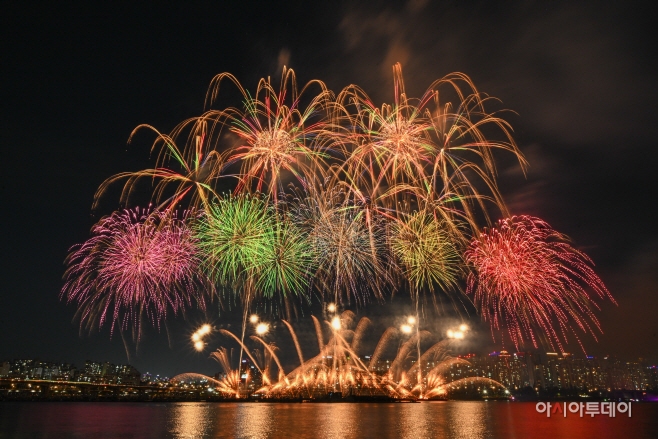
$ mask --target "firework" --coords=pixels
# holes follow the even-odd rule
[[[238,369],[232,369],[227,347],[222,347],[210,355],[221,364],[227,378],[221,381],[208,381],[220,392],[232,398],[256,393],[265,398],[325,398],[329,392],[341,392],[345,395],[360,396],[385,396],[393,398],[418,399],[442,398],[453,389],[469,386],[492,386],[504,389],[503,385],[493,380],[474,377],[452,381],[451,376],[451,365],[471,365],[466,359],[452,356],[450,348],[455,341],[446,339],[434,344],[424,352],[418,351],[418,356],[414,355],[416,339],[427,339],[432,335],[425,330],[405,340],[394,359],[384,360],[380,354],[390,347],[400,333],[394,328],[388,328],[377,344],[376,353],[368,360],[361,360],[361,346],[365,329],[371,325],[370,319],[362,318],[353,331],[348,325],[352,320],[348,311],[326,323],[331,327],[332,335],[327,344],[323,343],[321,333],[318,332],[319,354],[305,361],[294,330],[291,324],[284,320],[295,343],[300,364],[289,373],[285,372],[278,357],[279,348],[257,336],[250,337],[258,346],[251,350],[244,346],[237,336],[225,330],[219,331],[234,341],[240,343],[252,362],[251,368],[243,365]],[[279,372],[277,382],[270,379],[270,364],[273,360]],[[181,380],[192,378],[195,374],[182,374],[173,379]],[[231,379],[246,374],[248,379],[240,381]]]
[[[194,225],[200,242],[200,248],[206,257],[205,266],[215,279],[224,284],[235,285],[246,280],[247,276],[252,273],[255,262],[268,248],[271,223],[270,211],[266,203],[260,198],[251,196],[237,196],[219,200],[209,206],[202,219]]]
[[[308,289],[308,280],[313,260],[311,247],[308,238],[296,224],[286,221],[278,221],[268,229],[267,245],[253,264],[253,270],[257,279],[256,288],[267,298],[272,298],[278,291],[284,296],[290,294],[302,294]]]
[[[292,207],[294,221],[307,232],[313,256],[313,265],[316,269],[315,273],[315,284],[336,303],[349,303],[353,300],[359,305],[364,305],[371,293],[381,300],[385,285],[390,278],[387,269],[385,238],[385,224],[379,217],[373,218],[363,206],[345,199],[346,194],[338,189],[311,189],[305,193],[305,197]]]
[[[120,173],[104,181],[96,192],[94,207],[98,206],[101,198],[114,183],[126,179],[120,201],[124,205],[129,205],[133,194],[137,189],[137,184],[141,179],[148,178],[158,182],[154,192],[154,201],[161,202],[160,208],[172,209],[188,196],[192,205],[207,204],[216,195],[213,188],[216,181],[220,176],[224,163],[222,155],[210,147],[212,135],[208,133],[208,117],[205,115],[199,118],[187,120],[181,124],[169,135],[163,134],[148,125],[139,125],[130,136],[129,144],[135,134],[142,129],[153,130],[157,135],[151,151],[159,149],[156,168],[133,172]],[[176,139],[181,136],[191,127],[185,147],[179,148]],[[171,160],[178,169],[173,169],[168,165]]]
[[[210,102],[216,99],[221,80],[226,77],[230,78],[242,93],[245,100],[244,111],[231,110],[224,112],[231,127],[230,131],[239,137],[239,144],[228,149],[227,164],[240,163],[240,180],[236,188],[236,193],[253,190],[270,194],[275,201],[279,199],[279,194],[284,193],[282,172],[286,172],[304,186],[308,175],[320,172],[326,167],[328,145],[335,136],[328,128],[328,123],[325,118],[318,116],[324,113],[330,101],[331,94],[322,81],[311,81],[299,93],[294,72],[284,67],[279,92],[275,90],[269,78],[260,80],[254,98],[230,75],[218,75],[211,86]],[[312,85],[319,87],[319,93],[312,98],[302,111],[300,103]]]
[[[503,149],[516,155],[522,167],[526,164],[511,135],[511,129],[505,121],[484,111],[485,100],[465,74],[455,73],[433,82],[420,99],[409,98],[406,93],[400,63],[393,66],[394,80],[394,105],[384,104],[379,109],[361,88],[353,85],[343,90],[337,98],[338,107],[352,129],[347,136],[351,148],[343,166],[346,179],[356,192],[368,194],[369,198],[381,200],[382,206],[397,211],[398,202],[414,202],[408,195],[404,196],[398,188],[402,187],[423,193],[431,199],[433,194],[450,193],[452,200],[472,221],[473,215],[471,204],[473,200],[491,199],[504,212],[505,208],[495,183],[495,168],[492,149]],[[456,101],[439,102],[440,93],[444,96],[456,95]],[[484,129],[488,132],[498,132],[499,140],[489,139],[483,133]],[[482,196],[476,187],[482,182],[489,193]]]
[[[527,336],[535,342],[537,327],[558,345],[573,323],[585,331],[599,330],[588,288],[600,297],[609,296],[586,256],[569,247],[561,236],[536,219],[504,220],[498,228],[480,233],[479,220],[490,221],[492,210],[508,215],[497,185],[493,150],[506,151],[524,167],[526,162],[512,138],[510,125],[489,109],[491,99],[478,91],[468,76],[455,72],[432,83],[418,99],[406,94],[400,64],[393,66],[393,103],[376,105],[358,85],[350,85],[334,96],[320,80],[311,81],[298,91],[294,72],[284,67],[278,91],[269,79],[262,79],[252,95],[228,72],[215,77],[208,91],[203,115],[182,122],[168,135],[145,125],[135,129],[151,128],[158,134],[151,150],[158,153],[154,168],[110,177],[97,191],[95,205],[115,181],[126,179],[120,203],[130,205],[142,178],[154,180],[153,199],[170,214],[178,204],[204,208],[183,240],[166,221],[140,213],[129,221],[117,214],[94,231],[94,236],[72,255],[63,294],[78,303],[85,322],[118,322],[121,329],[145,316],[159,324],[169,309],[176,313],[193,300],[203,301],[196,288],[202,277],[194,271],[201,265],[206,276],[244,305],[244,325],[254,301],[291,316],[291,300],[309,301],[314,292],[338,305],[364,306],[373,297],[380,301],[399,286],[408,286],[418,314],[420,301],[442,290],[458,305],[466,269],[461,252],[472,240],[466,259],[477,271],[469,276],[467,290],[494,329],[506,324],[515,343]],[[220,84],[228,78],[243,97],[243,106],[218,108]],[[350,323],[334,314],[334,349],[349,349],[336,340]],[[407,322],[401,333],[416,333],[418,358],[421,346],[417,323]],[[188,253],[180,249],[183,241],[192,243]],[[132,259],[121,256],[130,251],[138,255]],[[320,342],[322,323],[316,325]]]
[[[537,348],[538,331],[544,334],[552,347],[555,343],[563,351],[562,344],[569,332],[575,334],[573,322],[579,329],[594,334],[594,328],[600,331],[600,325],[593,312],[597,306],[590,291],[597,297],[613,299],[601,280],[592,269],[593,263],[586,255],[570,246],[565,236],[550,228],[548,224],[540,219],[528,215],[500,220],[497,227],[482,232],[471,244],[465,255],[466,261],[473,266],[475,271],[469,275],[467,293],[474,295],[475,303],[485,319],[491,322],[492,331],[505,325],[514,344],[518,347],[524,338],[530,338]]]
[[[195,300],[202,309],[206,303],[199,287],[206,282],[198,270],[201,262],[197,241],[192,232],[185,224],[185,218],[179,219],[169,214],[137,208],[116,213],[101,220],[92,230],[92,237],[82,245],[76,246],[67,259],[69,267],[65,275],[66,281],[61,294],[69,302],[77,303],[82,323],[101,326],[109,321],[112,329],[126,330],[130,324],[139,334],[139,325],[143,318],[149,319],[158,327],[170,309],[175,315]]]
[[[401,265],[404,269],[406,277],[412,285],[412,291],[421,291],[424,287],[433,292],[435,283],[447,291],[455,287],[459,276],[459,255],[446,230],[444,224],[426,212],[418,212],[405,219],[394,224],[391,240],[392,251],[399,260]]]

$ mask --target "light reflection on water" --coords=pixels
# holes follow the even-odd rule
[[[398,424],[397,431],[401,432],[399,437],[406,439],[417,439],[431,437],[433,433],[430,425],[437,420],[433,419],[433,416],[430,409],[430,404],[423,404],[401,403],[400,407],[396,407],[399,414],[397,414]]]
[[[253,403],[251,404],[241,404],[236,419],[236,431],[235,437],[254,438],[269,438],[271,430],[275,423],[274,412],[274,404],[267,404]]]
[[[171,413],[168,419],[169,431],[173,437],[180,438],[194,438],[207,437],[212,432],[214,413],[210,404],[200,403],[179,403],[171,406]]]
[[[297,404],[255,403],[31,403],[0,402],[0,438],[44,438],[52,439],[78,437],[97,439],[106,438],[166,438],[185,439],[208,438],[321,438],[325,439],[362,437],[419,439],[428,437],[443,438],[495,439],[500,438],[618,438],[653,438],[658,430],[658,403],[633,404],[633,417],[551,417],[537,413],[534,403],[480,402],[450,402],[400,403],[307,403]]]
[[[356,417],[356,410],[349,404],[322,404],[326,407],[318,413],[318,428],[316,437],[330,439],[348,437],[358,437],[358,420]]]
[[[460,401],[451,405],[451,409],[447,413],[447,417],[445,425],[449,426],[450,432],[450,437],[476,439],[482,439],[486,437],[487,429],[486,422],[488,418],[486,412],[488,408],[487,403],[471,401],[471,402]]]

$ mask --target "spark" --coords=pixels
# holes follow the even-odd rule
[[[256,332],[260,335],[262,335],[268,332],[269,328],[269,326],[268,325],[264,323],[259,323],[256,328]]]
[[[471,244],[465,256],[467,262],[474,266],[474,272],[469,275],[467,293],[474,296],[476,306],[491,326],[492,332],[503,325],[517,348],[527,336],[537,348],[538,330],[545,336],[552,348],[555,343],[563,352],[562,341],[566,342],[567,331],[577,336],[572,322],[583,331],[594,334],[594,329],[600,330],[600,325],[592,310],[597,307],[589,291],[599,298],[612,297],[592,268],[593,262],[583,253],[570,246],[567,237],[554,230],[541,219],[529,216],[518,216],[500,220],[496,227],[483,231]]]

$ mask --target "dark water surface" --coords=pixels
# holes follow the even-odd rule
[[[658,403],[633,403],[631,419],[625,414],[612,418],[602,415],[581,417],[569,413],[566,418],[560,415],[549,418],[537,412],[534,403],[486,402],[437,402],[384,404],[346,403],[327,404],[231,403],[64,403],[28,402],[22,403],[0,402],[0,438],[179,438],[349,438],[368,437],[421,439],[429,437],[444,438],[653,438],[658,437]]]

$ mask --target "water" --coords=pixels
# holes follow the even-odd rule
[[[536,412],[535,403],[485,402],[470,402],[450,401],[439,402],[383,404],[347,403],[330,404],[220,403],[64,403],[30,402],[20,403],[0,402],[0,438],[182,438],[331,438],[454,438],[478,439],[483,438],[643,438],[658,437],[658,403],[633,403],[632,418],[622,414],[614,418],[601,415],[581,418],[571,414],[549,418]]]

